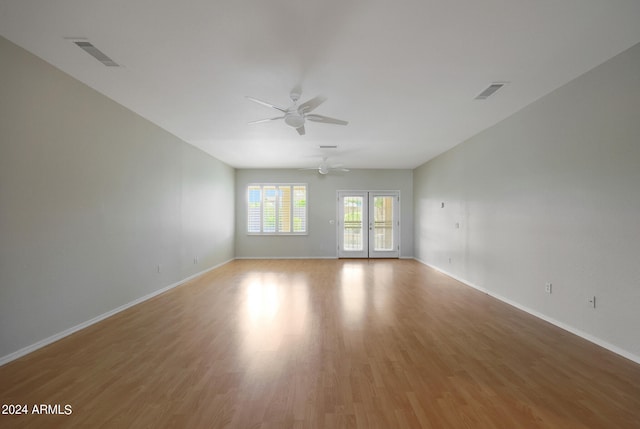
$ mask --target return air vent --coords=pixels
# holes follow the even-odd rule
[[[74,41],[74,43],[99,61],[106,66],[111,67],[119,67],[119,64],[118,64],[90,43],[86,41]]]
[[[504,82],[494,82],[484,90],[478,95],[474,98],[477,100],[484,100],[488,98],[493,95],[493,94],[507,84]]]

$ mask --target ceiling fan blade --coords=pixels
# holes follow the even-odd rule
[[[312,111],[320,105],[327,100],[327,98],[323,96],[318,96],[309,100],[302,104],[298,107],[298,110],[303,113],[308,113]]]
[[[295,129],[298,131],[299,135],[305,135],[305,130],[304,125]]]
[[[307,114],[309,115],[305,115],[305,118],[311,121],[316,122],[333,124],[340,125],[347,125],[348,121],[341,120],[324,116],[323,115],[311,114]]]
[[[287,109],[277,106],[274,105],[270,103],[257,99],[252,97],[246,96],[246,98],[252,101],[262,105],[268,107],[278,110],[286,114],[287,110]]]
[[[280,116],[282,117],[277,117],[273,118],[258,120],[249,122],[248,124],[256,124],[261,123],[268,122],[285,118],[285,116]]]

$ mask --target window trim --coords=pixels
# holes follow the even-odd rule
[[[245,197],[247,221],[245,227],[246,234],[252,236],[307,236],[309,233],[309,187],[307,183],[288,183],[282,182],[278,183],[268,182],[253,182],[246,185],[246,197]],[[283,187],[285,186],[290,188],[290,232],[281,232],[277,230],[280,228],[280,215],[279,217],[280,204],[279,195],[277,195],[275,203],[276,219],[275,221],[276,231],[272,232],[264,232],[264,188],[273,186],[276,187]],[[305,228],[304,232],[294,232],[294,188],[304,186],[305,190],[305,212],[304,216]],[[260,205],[260,232],[249,232],[249,223],[250,219],[249,214],[250,207],[249,194],[251,187],[260,187],[261,198]]]

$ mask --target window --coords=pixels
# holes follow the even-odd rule
[[[307,234],[307,184],[250,184],[248,188],[248,214],[247,233],[252,234],[265,234],[270,235],[277,234],[286,235]]]

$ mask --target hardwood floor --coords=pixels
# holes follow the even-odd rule
[[[238,260],[0,368],[0,399],[3,404],[34,404],[71,405],[71,415],[0,415],[0,427],[234,428],[640,428],[640,365],[636,364],[459,283],[412,260],[292,260],[248,261]]]

